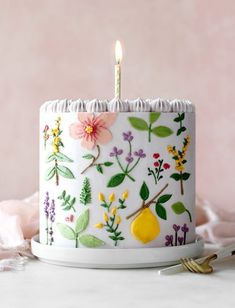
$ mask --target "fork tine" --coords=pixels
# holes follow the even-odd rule
[[[181,264],[186,271],[189,271],[188,267],[186,265],[185,258],[181,258],[180,260]]]
[[[204,273],[204,270],[203,269],[194,259],[190,258],[189,261],[189,263],[197,269],[199,273]]]
[[[197,273],[198,273],[198,269],[190,262],[188,258],[187,259],[186,263],[189,268],[190,268],[192,272]]]
[[[191,272],[195,273],[195,271],[193,267],[191,266],[190,265],[187,259],[188,258],[182,258],[181,261],[181,263],[185,269]]]

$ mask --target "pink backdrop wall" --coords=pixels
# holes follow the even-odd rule
[[[0,186],[0,199],[22,197],[36,190],[38,182],[38,108],[44,100],[59,98],[109,98],[113,96],[113,60],[114,41],[119,38],[124,46],[123,75],[123,98],[143,97],[189,98],[197,105],[197,189],[199,193],[222,207],[233,206],[235,197],[234,169],[235,141],[235,113],[234,90],[235,70],[234,64],[235,50],[235,0],[150,0],[120,1],[106,0],[97,1],[59,0],[0,0],[0,102],[1,106],[0,121],[1,143],[0,160],[1,167]]]

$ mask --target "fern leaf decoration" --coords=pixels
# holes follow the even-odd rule
[[[83,182],[83,184],[80,195],[80,203],[84,205],[90,204],[92,200],[91,193],[91,187],[89,178],[86,177]]]

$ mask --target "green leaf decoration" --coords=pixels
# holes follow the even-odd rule
[[[149,189],[146,183],[144,181],[143,183],[140,190],[140,196],[143,201],[146,201],[149,197]]]
[[[132,127],[133,127],[138,130],[143,131],[148,131],[148,125],[146,121],[140,118],[134,117],[129,117],[128,119]]]
[[[190,177],[190,174],[188,173],[183,173],[182,175],[182,179],[185,181],[186,180]]]
[[[164,203],[165,203],[173,196],[170,194],[167,194],[163,195],[160,197],[159,198],[157,201],[157,203],[161,203],[159,204]]]
[[[189,217],[190,222],[192,222],[192,217],[190,211],[186,208],[182,202],[177,202],[175,203],[171,206],[173,211],[174,211],[175,214],[179,215],[185,213],[186,211]]]
[[[181,113],[183,114],[178,114],[178,118],[177,116],[174,120],[176,122],[180,122],[184,120],[185,118],[185,113]]]
[[[123,173],[118,173],[120,174],[115,174],[117,175],[112,176],[107,185],[107,187],[115,187],[121,184],[124,180],[126,175]]]
[[[69,240],[75,240],[76,237],[75,234],[74,230],[70,227],[65,224],[59,223],[56,224],[56,225],[59,231],[63,237]]]
[[[50,162],[56,159],[56,158],[55,154],[51,154],[47,157],[46,162]]]
[[[89,178],[86,177],[83,182],[83,183],[80,195],[80,203],[84,205],[90,204],[92,200],[91,193],[91,187]]]
[[[99,163],[96,167],[97,171],[102,174],[103,174],[103,169],[101,165]]]
[[[54,177],[54,176],[56,172],[56,167],[54,166],[50,167],[49,167],[46,172],[45,176],[45,180],[47,181]]]
[[[73,174],[70,169],[64,166],[58,166],[57,169],[59,174],[65,178],[72,179],[74,179],[75,178]]]
[[[182,127],[178,129],[177,132],[177,136],[179,136],[182,132],[186,131],[186,128],[184,127]]]
[[[171,130],[169,127],[163,126],[158,126],[154,128],[151,131],[152,133],[158,137],[164,138],[162,137],[167,137],[173,134],[172,128]]]
[[[68,211],[72,209],[75,212],[74,204],[76,203],[76,199],[75,197],[71,198],[71,196],[66,194],[66,192],[64,189],[60,196],[58,196],[59,201],[60,200],[63,200],[63,203],[61,204],[62,208],[64,211]]]
[[[179,181],[181,179],[181,175],[179,173],[175,173],[170,176],[170,177],[177,181]]]
[[[91,154],[86,154],[83,156],[82,157],[89,160],[91,159],[94,159],[95,157]]]
[[[175,214],[179,215],[185,212],[186,210],[186,209],[183,203],[181,202],[177,202],[175,203],[171,206],[173,211],[174,211]]]
[[[104,166],[108,167],[113,165],[113,163],[111,162],[104,162]]]
[[[167,216],[166,209],[160,204],[156,204],[155,209],[156,213],[161,219],[166,220],[167,220]]]
[[[150,124],[152,124],[157,121],[161,114],[160,112],[152,112],[149,114],[149,118]]]
[[[62,153],[58,152],[56,155],[56,159],[61,162],[72,162],[74,161],[69,158],[69,157]]]
[[[94,248],[102,246],[106,243],[105,242],[94,236],[89,234],[84,234],[79,237],[79,242],[84,246],[90,248]]]
[[[87,228],[89,220],[89,209],[88,209],[84,211],[77,219],[75,227],[75,233],[78,234],[85,230]]]

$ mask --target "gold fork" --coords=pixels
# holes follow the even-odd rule
[[[232,244],[232,245],[225,247],[222,248],[213,254],[211,254],[208,256],[198,259],[195,260],[191,258],[184,258],[180,259],[180,264],[163,269],[161,269],[158,273],[161,275],[166,275],[178,273],[183,271],[184,270],[191,271],[189,272],[204,274],[208,274],[213,272],[213,268],[210,264],[211,261],[218,260],[222,259],[229,256],[235,255],[235,244]]]
[[[181,263],[184,268],[185,269],[191,272],[195,273],[208,274],[213,272],[213,268],[209,263],[214,260],[217,259],[217,254],[214,254],[210,255],[200,263],[191,258],[182,258],[180,259]]]

